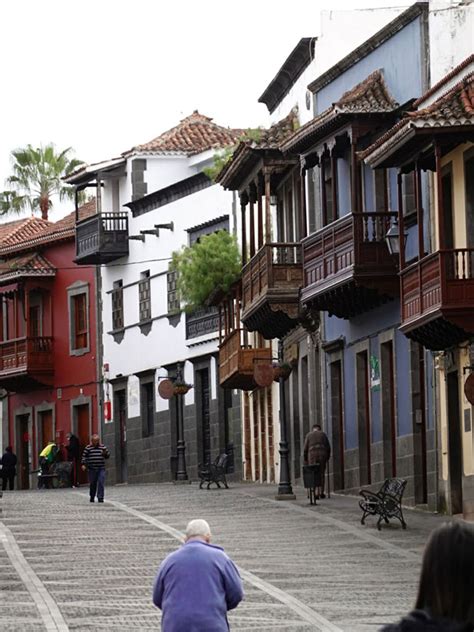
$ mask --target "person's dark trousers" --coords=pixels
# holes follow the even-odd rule
[[[90,498],[93,502],[97,492],[97,497],[100,502],[104,500],[105,468],[95,469],[89,468],[88,472],[90,487]]]
[[[325,487],[326,471],[327,461],[320,461],[321,482],[321,493],[325,494],[324,493],[325,491]]]
[[[40,465],[41,473],[39,487],[44,489],[48,489],[52,487],[51,479],[46,477],[48,474],[49,476],[50,468],[49,464],[44,457],[40,457]],[[45,477],[42,479],[43,474]]]
[[[6,490],[7,488],[7,483],[9,483],[9,489],[12,490],[14,489],[14,480],[15,474],[3,474],[2,477],[2,491]]]

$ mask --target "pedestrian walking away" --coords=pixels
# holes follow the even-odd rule
[[[14,489],[14,479],[16,474],[17,456],[13,452],[12,446],[7,446],[3,455],[0,461],[2,468],[1,472],[2,482],[2,489],[3,491],[7,489],[7,482],[9,485],[9,489],[12,490]]]
[[[304,464],[313,465],[319,463],[321,476],[321,487],[316,487],[316,498],[325,498],[325,474],[327,463],[331,455],[331,448],[328,437],[322,430],[320,424],[314,424],[311,432],[306,435],[304,446]]]
[[[474,527],[466,523],[456,521],[442,526],[433,531],[429,539],[424,553],[415,610],[405,617],[397,624],[382,627],[380,632],[472,632],[474,628]]]
[[[243,585],[237,568],[221,547],[211,544],[211,534],[209,525],[205,520],[197,519],[188,523],[186,530],[185,543],[181,548],[169,555],[161,564],[154,582],[153,595],[153,602],[162,612],[162,632],[227,632],[229,628],[226,612],[237,607],[243,598]]]
[[[91,436],[91,443],[86,446],[83,452],[81,461],[83,470],[88,472],[88,476],[90,485],[90,502],[94,502],[96,495],[99,503],[104,503],[105,473],[105,460],[109,458],[110,454],[106,446],[100,443],[99,435],[95,434]]]
[[[79,472],[80,452],[80,445],[78,437],[71,433],[67,433],[68,444],[66,445],[67,457],[68,461],[72,462],[73,466],[72,471],[72,478],[71,482],[73,487],[79,487],[78,476]]]

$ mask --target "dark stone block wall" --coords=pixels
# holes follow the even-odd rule
[[[120,440],[117,421],[103,425],[103,441],[109,448],[111,455],[107,465],[107,484],[116,484],[121,482],[136,483],[148,483],[169,482],[175,479],[174,470],[176,463],[176,419],[171,410],[155,413],[153,434],[144,438],[141,417],[128,418],[127,423],[126,461],[127,465],[126,480],[121,481],[120,448]],[[196,406],[192,404],[184,407],[184,437],[186,445],[186,463],[189,480],[198,480],[198,465],[202,460],[201,440],[196,411]],[[229,480],[240,480],[242,476],[242,456],[241,447],[242,437],[240,407],[240,393],[232,394],[231,406],[228,410],[229,442],[233,447],[233,457],[230,461],[231,468]],[[210,401],[210,431],[211,453],[213,459],[225,449],[221,424],[219,422],[219,408],[217,398]]]

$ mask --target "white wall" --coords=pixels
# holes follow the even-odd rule
[[[312,98],[309,109],[306,105],[306,91],[309,84],[388,23],[399,15],[404,9],[376,9],[341,11],[322,11],[320,32],[315,45],[314,58],[271,116],[272,123],[284,118],[294,106],[298,106],[300,123],[304,124],[313,118],[312,113],[313,109]]]
[[[172,252],[189,243],[187,229],[223,215],[229,215],[230,227],[232,231],[232,193],[225,191],[217,184],[135,218],[129,216],[129,235],[138,235],[142,229],[152,229],[155,224],[174,222],[174,231],[161,229],[158,237],[147,235],[144,242],[131,240],[129,258],[112,262],[109,266],[102,266],[102,286],[104,345],[104,362],[109,363],[111,379],[119,374],[128,375],[217,351],[218,332],[186,341],[185,334],[185,314],[181,315],[179,323],[173,328],[167,317],[167,271]],[[138,325],[139,315],[138,282],[141,271],[150,270],[150,276],[161,273],[162,275],[151,279],[152,318],[156,318],[148,335],[142,334]],[[137,324],[126,330],[123,339],[119,345],[108,332],[112,330],[112,303],[110,291],[114,282],[120,279],[125,287],[132,282],[136,284],[123,289],[124,307],[124,325]],[[174,162],[164,159],[152,161],[161,162],[162,182],[169,171],[175,177]],[[194,158],[194,164],[182,177],[188,177],[198,170],[199,159]],[[185,366],[185,377],[192,382],[192,365],[188,361]],[[192,389],[186,396],[186,404],[192,403],[194,397]],[[158,374],[165,377],[166,371],[159,368]],[[157,397],[157,407],[160,411],[161,403]]]
[[[474,51],[474,4],[458,6],[458,0],[454,3],[447,0],[430,0],[429,28],[430,32],[430,45],[431,85],[434,85]]]

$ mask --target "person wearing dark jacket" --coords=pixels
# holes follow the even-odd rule
[[[7,446],[3,455],[1,459],[2,471],[1,469],[2,485],[2,489],[3,491],[7,489],[7,482],[9,485],[9,489],[12,490],[14,489],[14,479],[16,474],[17,456],[13,452],[12,446]]]
[[[321,487],[316,488],[316,498],[325,498],[325,476],[326,466],[331,454],[331,449],[328,437],[322,430],[320,424],[315,424],[311,432],[308,433],[305,439],[304,448],[304,463],[310,465],[320,464],[321,482]]]
[[[67,457],[68,461],[72,462],[73,466],[72,473],[72,486],[75,487],[79,486],[78,479],[78,475],[80,455],[80,445],[78,437],[71,433],[67,433],[68,444],[66,445]]]
[[[110,454],[106,446],[100,443],[100,437],[95,433],[91,438],[91,443],[86,446],[82,455],[82,468],[85,472],[87,468],[90,486],[90,502],[94,502],[97,493],[98,502],[103,504],[104,500],[105,470],[105,460],[109,458]]]
[[[453,522],[441,526],[432,533],[426,547],[423,559],[415,610],[398,623],[381,628],[381,632],[474,632],[474,526],[461,522]]]

